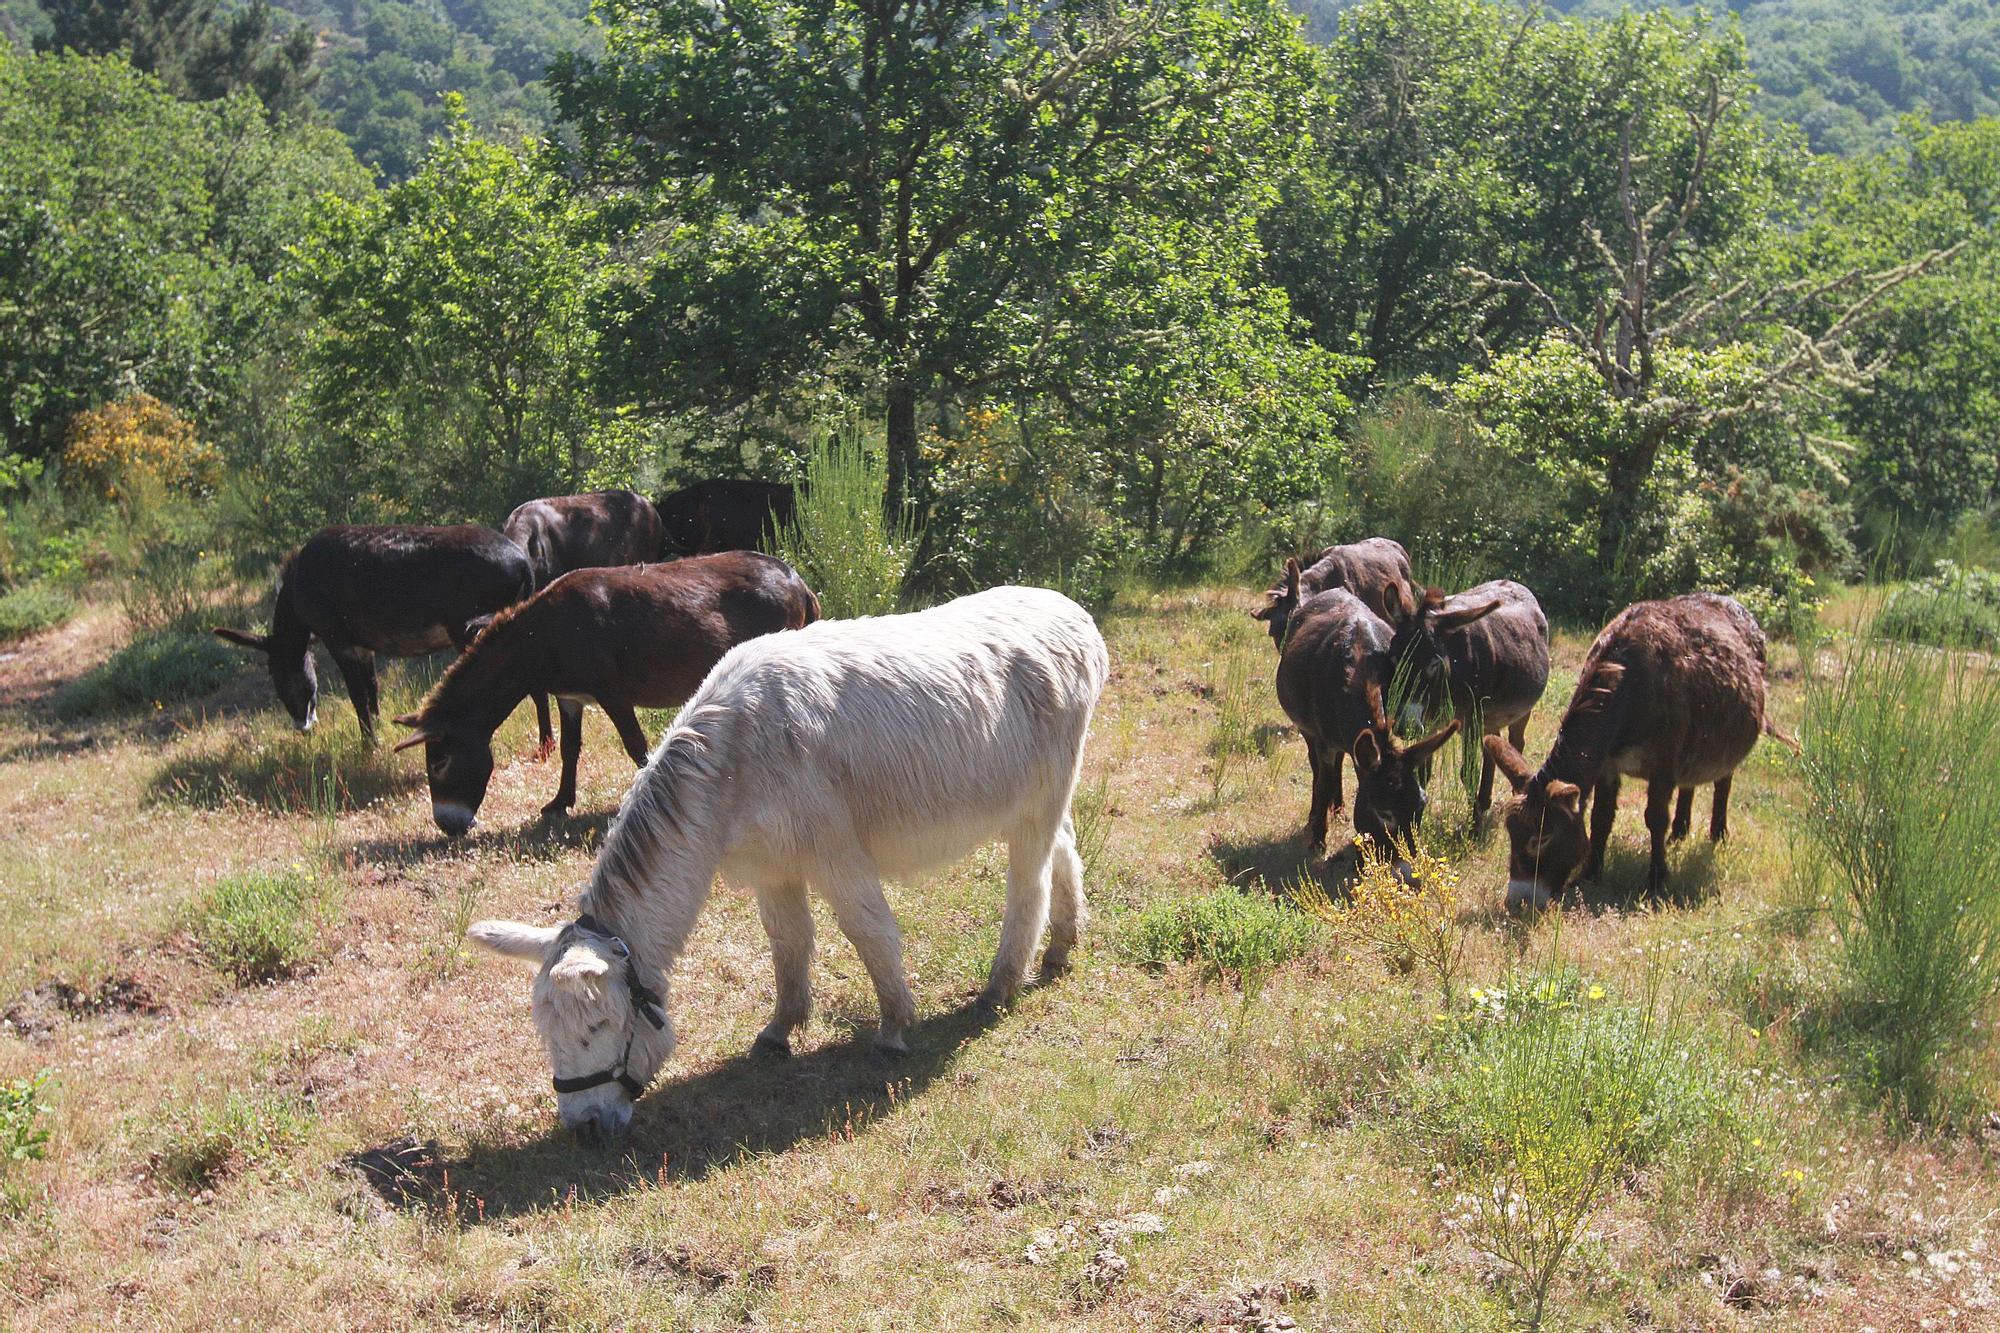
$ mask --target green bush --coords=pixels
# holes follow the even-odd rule
[[[73,597],[45,582],[35,582],[11,589],[0,595],[0,643],[29,636],[65,623],[77,614],[79,606]]]
[[[1520,1286],[1524,1323],[1539,1326],[1551,1285],[1605,1193],[1625,1174],[1657,1164],[1663,1178],[1731,1189],[1771,1172],[1761,1155],[1767,1131],[1750,1110],[1745,1081],[1654,993],[1639,1003],[1621,1003],[1573,971],[1513,974],[1491,989],[1471,988],[1469,1012],[1441,1028],[1441,1050],[1409,1074],[1410,1115],[1403,1126],[1417,1161],[1442,1164],[1457,1186],[1450,1224],[1512,1269]]]
[[[60,692],[54,705],[59,716],[68,719],[167,704],[209,695],[236,676],[242,668],[241,656],[209,635],[178,631],[138,640]]]
[[[1199,960],[1207,977],[1234,975],[1239,981],[1260,974],[1313,948],[1322,930],[1313,918],[1274,898],[1223,887],[1202,896],[1153,902],[1135,916],[1126,930],[1126,951],[1137,961],[1150,967]]]
[[[1964,567],[1949,559],[1937,561],[1933,576],[1908,585],[1893,596],[1877,618],[1874,632],[1885,637],[1934,646],[2000,649],[2000,572]]]
[[[1983,664],[1880,638],[1857,641],[1836,674],[1808,677],[1802,731],[1807,799],[1798,815],[1794,892],[1830,913],[1838,941],[1840,1003],[1830,1018],[1857,1071],[1909,1115],[1922,1119],[1949,1118],[1953,1088],[1965,1082],[1964,1063],[1992,1058],[1991,1009],[2000,991],[2000,801],[2000,676]]]
[[[282,978],[300,971],[318,952],[325,897],[316,880],[299,870],[280,872],[254,872],[220,879],[199,896],[188,908],[187,929],[210,962],[245,985]]]
[[[794,519],[780,535],[781,552],[816,593],[828,619],[880,615],[895,611],[919,543],[919,534],[908,514],[891,523],[884,516],[888,475],[885,449],[865,436],[858,425],[820,428],[811,443]]]
[[[310,1112],[293,1100],[264,1095],[252,1097],[232,1092],[221,1100],[175,1111],[150,1162],[158,1182],[190,1194],[208,1189],[247,1166],[269,1159],[302,1140],[310,1124]]]

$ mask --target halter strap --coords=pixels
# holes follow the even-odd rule
[[[625,980],[637,1010],[657,1030],[664,1030],[666,1023],[663,1000],[660,994],[640,981],[632,952],[623,939],[609,930],[587,911],[563,931],[556,944],[562,948],[574,933],[587,933],[606,940],[625,963]],[[579,1092],[616,1081],[635,1102],[646,1087],[627,1072],[632,1045],[638,1032],[635,1024],[630,1030],[624,1050],[615,1064],[590,1074],[570,1078],[554,1077],[551,1083],[558,1094]]]

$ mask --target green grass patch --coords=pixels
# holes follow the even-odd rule
[[[187,928],[206,958],[244,986],[277,979],[299,972],[319,954],[320,930],[327,907],[326,895],[317,880],[298,869],[279,872],[254,872],[219,879],[193,901],[188,909]]]
[[[241,669],[240,655],[207,634],[171,632],[136,641],[63,690],[55,700],[56,713],[67,719],[163,706],[210,695],[236,676]]]
[[[894,613],[922,535],[909,512],[888,523],[883,516],[888,484],[887,449],[857,424],[819,427],[811,443],[794,518],[778,535],[781,553],[819,597],[826,618],[843,618]]]
[[[1318,943],[1322,928],[1313,918],[1275,898],[1224,887],[1201,896],[1155,902],[1136,913],[1125,930],[1125,949],[1134,960],[1152,967],[1187,961],[1201,961],[1206,976],[1233,976],[1238,980],[1262,973],[1310,951]]]
[[[270,1160],[303,1140],[311,1124],[310,1112],[294,1099],[230,1092],[224,1099],[174,1111],[166,1123],[160,1145],[150,1157],[154,1176],[163,1185],[190,1194],[209,1189],[250,1166]]]
[[[0,644],[23,638],[64,624],[78,614],[80,606],[70,594],[45,582],[32,582],[10,589],[0,596]]]

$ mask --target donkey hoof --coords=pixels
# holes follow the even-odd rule
[[[792,1049],[788,1039],[774,1037],[760,1032],[753,1043],[752,1054],[761,1058],[782,1060],[792,1057]]]
[[[975,1003],[976,1010],[982,1015],[993,1016],[1003,1013],[1010,1007],[1013,999],[1012,994],[989,986],[979,994]]]
[[[542,817],[552,819],[566,815],[575,803],[573,797],[567,799],[559,797],[544,805],[541,809]]]
[[[1059,950],[1051,945],[1044,953],[1040,966],[1040,975],[1043,980],[1052,980],[1068,974],[1071,969],[1071,963],[1068,949]]]
[[[886,1039],[878,1037],[874,1042],[871,1049],[874,1057],[880,1060],[894,1062],[907,1058],[910,1054],[909,1046],[900,1038]]]

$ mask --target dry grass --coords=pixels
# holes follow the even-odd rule
[[[783,1066],[745,1058],[770,1001],[769,958],[750,903],[718,893],[673,988],[682,1046],[620,1158],[582,1154],[558,1134],[518,967],[456,952],[456,930],[473,913],[557,919],[632,772],[601,716],[589,717],[577,820],[541,824],[551,772],[523,759],[533,740],[525,709],[497,738],[502,759],[473,838],[447,846],[433,832],[413,757],[360,752],[345,703],[323,702],[319,734],[296,740],[252,670],[197,713],[79,733],[48,716],[45,689],[95,659],[41,660],[46,644],[116,646],[85,620],[24,647],[35,689],[0,700],[0,1081],[52,1069],[49,1157],[11,1169],[18,1214],[0,1219],[0,1320],[17,1328],[254,1326],[956,1328],[1239,1327],[1504,1328],[1509,1316],[1493,1265],[1453,1225],[1453,1187],[1399,1133],[1400,1076],[1433,1024],[1434,986],[1322,945],[1246,993],[1191,964],[1154,972],[1115,947],[1129,913],[1228,884],[1265,893],[1312,874],[1338,892],[1339,870],[1304,863],[1305,763],[1268,690],[1272,651],[1239,592],[1166,594],[1107,618],[1115,675],[1090,746],[1085,810],[1094,922],[1076,972],[989,1024],[967,1010],[998,934],[1000,853],[990,849],[928,884],[895,891],[922,1012],[908,1061],[878,1065],[853,1038],[874,1021],[866,973],[823,915],[818,1015]],[[1981,1328],[1997,1322],[1993,1143],[1888,1135],[1875,1107],[1796,1054],[1786,1034],[1823,939],[1765,927],[1783,892],[1790,761],[1766,746],[1738,781],[1729,845],[1678,847],[1672,901],[1646,906],[1640,792],[1629,789],[1604,887],[1525,931],[1498,913],[1502,849],[1457,834],[1464,800],[1442,779],[1428,831],[1466,870],[1465,985],[1559,961],[1627,991],[1654,969],[1746,1068],[1777,1131],[1766,1185],[1721,1200],[1641,1172],[1619,1182],[1554,1292],[1555,1324],[1597,1328]],[[184,931],[186,904],[219,879],[299,864],[338,880],[334,915],[310,970],[247,989],[215,971]],[[1586,640],[1565,634],[1551,697],[1559,707]],[[1793,721],[1795,662],[1779,652],[1779,716]],[[421,681],[397,674],[384,703],[413,699]],[[1529,750],[1545,749],[1554,708],[1538,715]],[[1231,710],[1238,679],[1252,681],[1247,720]]]

